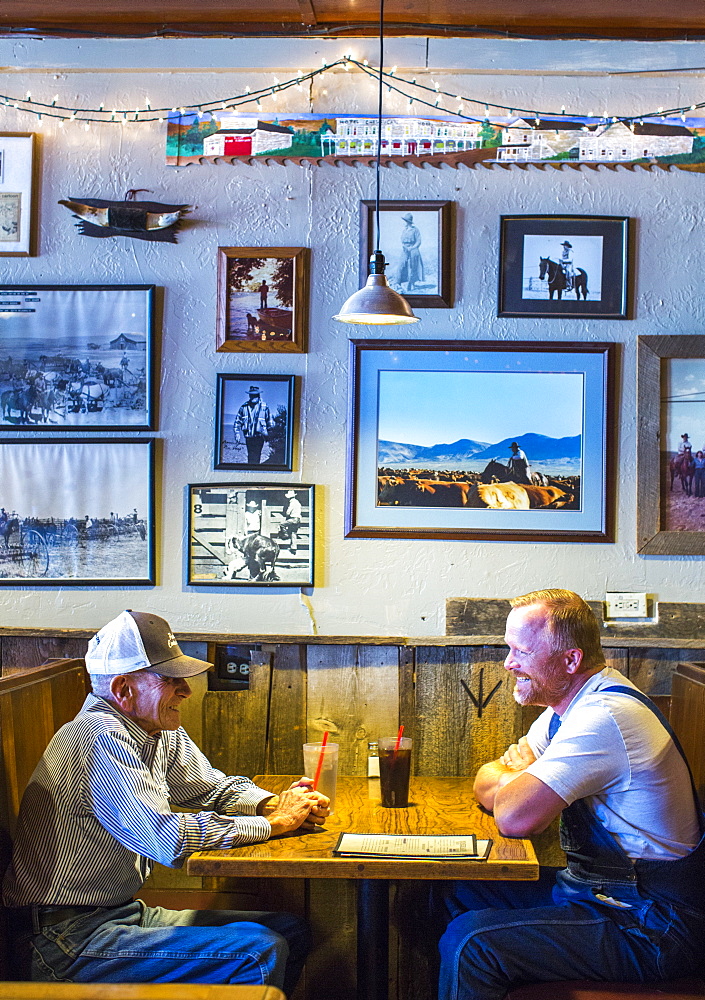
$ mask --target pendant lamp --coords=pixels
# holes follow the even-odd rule
[[[387,265],[383,254],[380,249],[380,224],[379,220],[380,188],[380,169],[382,134],[382,126],[384,18],[384,0],[380,0],[379,41],[379,74],[377,132],[375,221],[376,231],[376,248],[370,258],[369,273],[366,284],[347,299],[334,319],[351,324],[390,325],[411,324],[420,321],[414,315],[406,299],[389,287],[384,273]]]

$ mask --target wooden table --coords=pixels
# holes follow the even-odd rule
[[[386,1000],[388,968],[388,892],[390,879],[429,879],[536,880],[539,872],[538,862],[530,841],[504,838],[499,834],[493,818],[481,810],[472,796],[472,779],[457,777],[412,777],[408,809],[382,808],[378,780],[357,777],[339,777],[335,810],[323,829],[314,833],[292,834],[263,843],[234,849],[199,852],[188,858],[187,870],[190,875],[254,877],[356,879],[358,887],[357,926],[357,993],[359,1000]],[[494,841],[488,861],[448,860],[441,861],[388,858],[343,858],[332,855],[340,832],[407,834],[446,834],[475,832],[482,839],[490,838]],[[253,778],[258,785],[278,793],[299,777],[262,775]]]

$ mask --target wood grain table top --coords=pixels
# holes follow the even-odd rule
[[[293,833],[262,843],[231,849],[197,852],[188,859],[187,870],[190,875],[209,876],[376,879],[504,879],[533,880],[538,878],[539,866],[532,844],[529,840],[504,838],[498,832],[494,819],[477,805],[472,793],[473,779],[461,777],[417,777],[411,779],[409,808],[386,808],[381,805],[379,780],[360,777],[338,777],[335,811],[322,830],[308,833]],[[425,835],[474,833],[481,839],[492,838],[493,845],[487,861],[344,857],[336,857],[333,852],[341,832]],[[254,783],[273,792],[280,792],[300,776],[257,775]]]

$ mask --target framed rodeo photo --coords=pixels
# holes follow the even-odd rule
[[[617,345],[604,343],[465,341],[387,341],[351,340],[351,408],[346,505],[346,537],[379,537],[582,542],[613,540],[614,373]]]
[[[499,273],[498,317],[628,319],[630,310],[629,265],[629,220],[625,217],[525,215],[501,217]]]
[[[252,587],[313,587],[314,511],[314,489],[312,485],[292,484],[233,483],[189,485],[188,490],[188,559],[187,586]]]

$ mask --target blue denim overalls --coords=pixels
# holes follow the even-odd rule
[[[458,883],[445,889],[443,903],[451,919],[440,942],[441,965],[438,1000],[500,1000],[510,988],[529,983],[581,979],[622,982],[650,982],[690,975],[700,969],[705,951],[705,823],[693,783],[702,836],[696,848],[684,858],[663,861],[643,860],[632,861],[581,799],[564,809],[561,820],[561,845],[569,857],[567,870],[542,869],[538,882]],[[683,755],[675,734],[655,705],[638,690],[620,685],[600,689],[638,699],[658,717]],[[548,734],[553,737],[561,719],[554,714]]]

